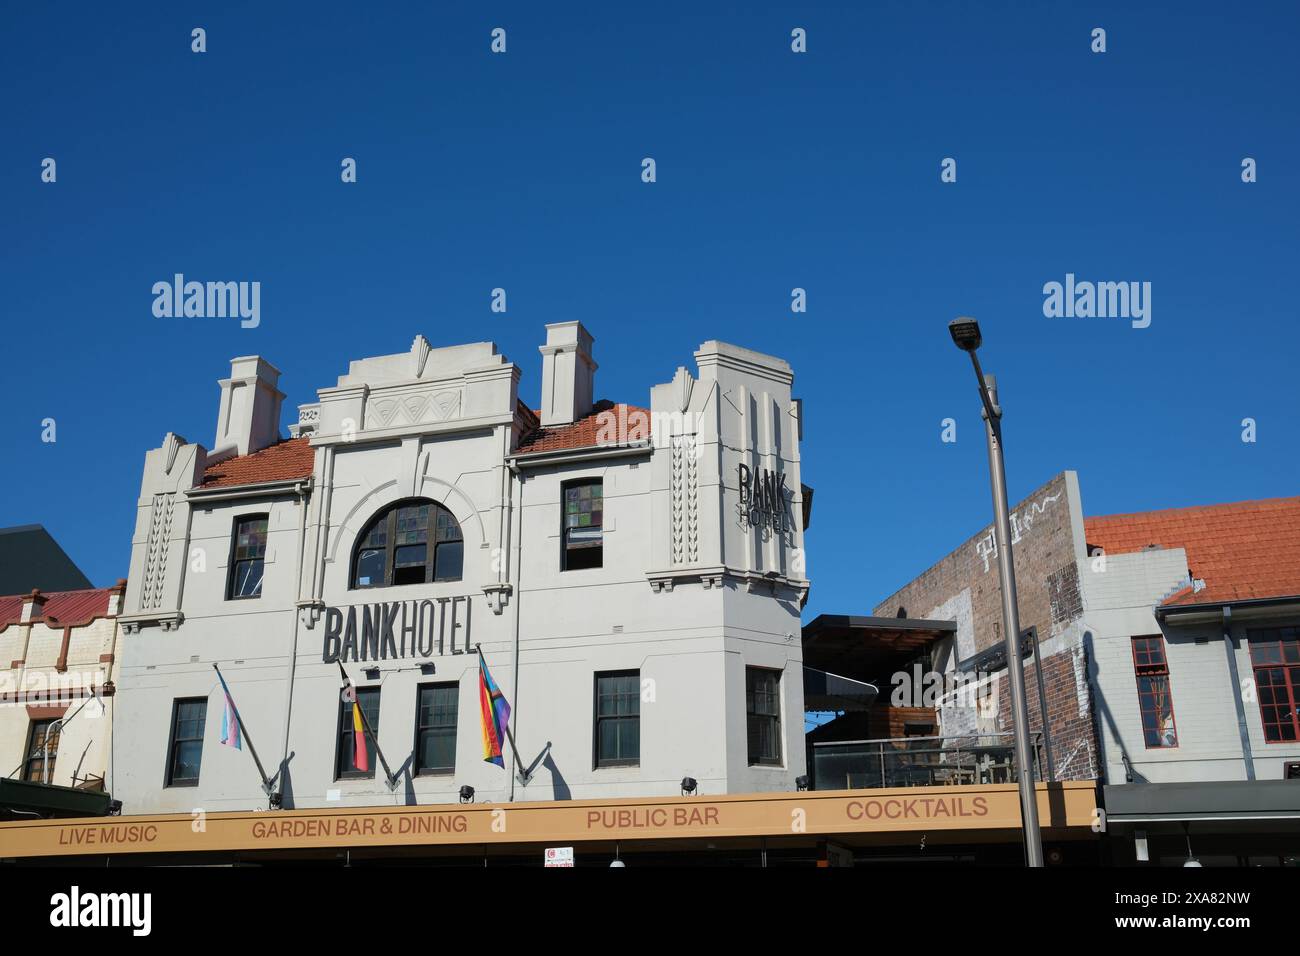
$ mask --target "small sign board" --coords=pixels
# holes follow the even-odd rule
[[[545,849],[544,862],[544,867],[574,867],[574,856],[573,847],[550,847]]]

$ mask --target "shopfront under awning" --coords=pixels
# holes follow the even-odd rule
[[[812,711],[867,711],[880,693],[875,685],[819,670],[805,665],[803,669],[805,710]]]

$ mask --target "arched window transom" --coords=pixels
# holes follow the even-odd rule
[[[456,518],[442,505],[427,499],[416,499],[396,503],[375,516],[359,537],[353,559],[350,588],[366,588],[461,580],[463,567],[463,536]]]

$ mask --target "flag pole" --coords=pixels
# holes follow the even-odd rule
[[[264,790],[269,796],[273,796],[273,789],[270,781],[265,772],[251,737],[247,731],[237,706],[234,702],[217,663],[213,662],[213,668],[217,673],[221,682],[224,694],[228,697],[241,737],[248,742],[250,752],[263,783]]]
[[[391,771],[376,737],[365,714],[364,710],[354,698],[357,711],[360,714],[366,738],[373,743],[385,773],[387,786],[393,791],[396,787],[396,778]],[[346,687],[354,686],[343,667],[341,660],[336,659]]]

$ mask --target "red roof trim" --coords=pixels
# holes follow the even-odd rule
[[[42,623],[49,627],[59,629],[86,626],[100,618],[107,617],[111,599],[118,591],[118,587],[58,592],[40,592],[45,603],[37,605],[31,623]],[[11,625],[20,624],[23,606],[32,595],[0,596],[0,633]]]
[[[309,478],[313,474],[315,453],[307,437],[285,440],[249,455],[237,456],[209,466],[205,470],[201,487],[208,488],[239,486],[275,481]]]

